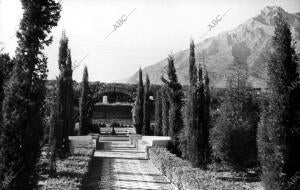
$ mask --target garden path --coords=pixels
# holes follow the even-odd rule
[[[176,188],[172,185],[169,181],[158,169],[157,170],[147,158],[146,160],[146,153],[137,151],[135,147],[128,142],[130,141],[110,141],[111,145],[109,149],[100,150],[96,150],[93,160],[91,164],[91,168],[88,174],[86,182],[83,185],[82,189],[87,190],[96,190],[101,189],[114,190],[123,190],[127,189],[134,190],[142,189],[157,190],[171,190]]]

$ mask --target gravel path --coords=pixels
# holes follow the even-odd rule
[[[111,148],[110,150],[104,150],[96,151],[92,162],[90,171],[88,175],[87,181],[83,185],[83,190],[94,190],[98,189],[121,190],[128,189],[135,190],[139,189],[162,190],[170,190],[174,188],[170,183],[152,164],[149,160],[145,159],[146,155],[144,152],[137,152],[135,148],[127,141],[112,141]]]

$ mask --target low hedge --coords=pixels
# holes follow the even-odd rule
[[[191,164],[187,161],[182,159],[171,153],[165,148],[149,148],[149,158],[152,163],[180,190],[199,190],[197,189],[205,190],[209,189],[209,190],[213,189],[232,190],[237,190],[244,189],[242,190],[252,189],[256,188],[257,184],[247,184],[246,182],[234,180],[222,180],[222,176],[224,177],[223,173],[211,171],[205,171],[198,168],[193,168]]]
[[[40,177],[38,190],[43,190],[50,189],[73,190],[79,190],[86,179],[86,178],[90,163],[92,159],[94,151],[94,148],[79,148],[81,149],[76,149],[74,153],[69,156],[65,159],[61,160],[59,158],[56,162],[57,176],[52,178],[50,178],[48,174],[49,168],[49,160],[45,157],[41,158],[40,163],[40,171],[39,175]]]

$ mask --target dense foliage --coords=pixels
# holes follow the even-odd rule
[[[56,158],[58,155],[58,148],[62,145],[57,143],[61,143],[62,135],[61,118],[59,118],[58,109],[58,101],[59,99],[57,94],[60,94],[56,92],[52,97],[51,100],[51,112],[49,120],[50,127],[49,134],[49,140],[48,142],[50,150],[49,153],[49,174],[51,177],[56,175]],[[58,85],[57,90],[58,92],[59,90],[60,80],[57,80]]]
[[[226,97],[219,110],[220,116],[217,120],[216,126],[213,128],[211,136],[211,141],[213,152],[213,156],[217,159],[221,160],[222,162],[230,165],[239,170],[243,170],[257,165],[256,133],[258,120],[259,108],[251,87],[248,82],[248,71],[245,63],[240,62],[237,57],[234,57],[234,61],[227,77],[227,89],[225,97]]]
[[[138,134],[142,134],[143,123],[143,119],[144,113],[143,115],[144,98],[144,88],[143,86],[142,71],[140,67],[139,72],[139,80],[138,84],[136,100],[135,105],[135,123],[136,133]]]
[[[4,97],[4,91],[6,82],[8,81],[11,75],[11,73],[13,69],[14,64],[14,60],[12,60],[8,54],[0,54],[0,99],[1,105]]]
[[[5,85],[9,79],[13,69],[14,64],[14,60],[11,60],[10,56],[7,54],[0,54],[0,108],[2,108],[2,104],[4,97],[4,90],[6,85]],[[0,128],[1,130],[2,120],[2,109],[0,109]]]
[[[268,57],[268,72],[269,78],[268,85],[269,89],[268,98],[269,103],[265,105],[261,118],[258,131],[258,144],[259,156],[262,172],[262,181],[266,190],[296,189],[300,189],[300,181],[297,175],[300,171],[300,119],[300,89],[299,85],[295,86],[291,84],[299,79],[299,73],[297,73],[297,68],[298,56],[295,51],[295,47],[292,41],[290,27],[287,20],[280,11],[275,19],[275,33],[272,39],[272,47]]]
[[[38,169],[42,172],[39,174],[40,180],[40,184],[38,189],[42,190],[53,189],[62,189],[66,190],[83,189],[88,189],[92,186],[88,183],[88,179],[90,174],[89,170],[93,167],[92,163],[93,161],[94,147],[82,147],[80,148],[76,148],[67,158],[63,159],[57,159],[56,164],[56,176],[47,176],[47,168],[50,167],[46,157],[42,156],[38,164]]]
[[[257,183],[251,183],[241,180],[234,180],[239,176],[235,176],[232,174],[228,174],[228,172],[217,172],[213,171],[203,170],[199,168],[194,168],[188,161],[184,160],[173,154],[164,148],[149,148],[149,159],[154,165],[156,167],[180,190],[201,190],[208,189],[233,190],[237,189],[250,190],[256,189],[260,185]]]
[[[61,141],[61,147],[57,148],[62,149],[65,154],[69,152],[69,143],[68,136],[73,134],[74,125],[73,118],[74,107],[73,104],[73,90],[72,69],[71,52],[68,46],[68,39],[64,30],[60,42],[59,53],[59,57],[58,62],[60,73],[58,80],[61,80],[61,84],[58,93],[59,100],[58,101],[58,116],[62,121],[62,125],[59,127],[62,127],[62,139],[58,139],[58,141]]]
[[[83,75],[83,79],[81,85],[81,94],[79,106],[80,117],[79,121],[80,135],[87,135],[89,131],[89,127],[91,122],[90,120],[89,107],[88,105],[90,101],[89,98],[89,90],[88,75],[88,71],[86,66],[85,65]]]
[[[44,48],[52,42],[52,38],[48,36],[51,31],[52,27],[56,26],[60,16],[60,4],[52,0],[22,0],[23,16],[17,33],[18,45],[16,52],[15,63],[11,78],[7,83],[3,105],[3,126],[1,127],[0,148],[0,185],[2,186],[4,180],[11,179],[5,186],[0,188],[15,189],[33,189],[36,185],[36,172],[35,167],[40,154],[41,141],[43,136],[43,108],[46,90],[45,83],[47,76],[47,58],[43,52]]]
[[[170,104],[169,113],[169,127],[168,134],[171,138],[172,146],[172,151],[177,154],[180,154],[179,145],[179,133],[183,126],[182,108],[183,102],[183,94],[182,87],[178,80],[175,67],[174,64],[174,58],[171,54],[168,58],[168,63],[167,72],[168,78],[166,79],[162,76],[162,81],[166,87],[166,94],[168,98]]]
[[[162,132],[163,136],[168,136],[169,134],[169,115],[170,103],[168,97],[168,89],[164,86],[162,87],[160,93],[161,91],[162,107]]]
[[[155,101],[155,120],[154,135],[157,136],[161,136],[162,134],[162,103],[161,92],[159,91],[156,92]]]
[[[148,74],[146,76],[146,81],[144,95],[144,104],[143,109],[144,107],[143,114],[144,114],[143,121],[143,127],[142,134],[145,135],[151,135],[150,132],[150,98],[150,82]]]
[[[209,159],[209,122],[210,114],[209,110],[210,106],[209,83],[207,73],[205,77],[203,77],[203,72],[200,64],[198,70],[195,64],[195,59],[194,44],[193,40],[191,40],[190,49],[189,67],[190,81],[190,87],[188,97],[187,107],[186,112],[186,124],[185,131],[181,136],[181,149],[184,153],[184,157],[190,161],[194,167],[200,167],[205,169],[208,163]]]

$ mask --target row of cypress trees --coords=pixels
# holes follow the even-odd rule
[[[188,99],[186,107],[186,120],[185,135],[182,136],[187,139],[181,139],[186,145],[182,147],[185,153],[184,157],[190,161],[194,167],[200,167],[205,169],[208,163],[209,159],[209,136],[210,114],[210,101],[209,80],[207,71],[205,71],[205,75],[203,75],[203,71],[200,64],[197,70],[196,64],[195,53],[194,51],[195,47],[192,39],[190,45],[189,70],[189,75],[190,83],[189,90]]]
[[[13,70],[5,85],[3,103],[1,108],[0,145],[0,189],[35,189],[37,180],[36,165],[39,158],[43,134],[43,129],[44,125],[43,118],[46,88],[45,84],[47,77],[47,58],[43,51],[45,47],[51,44],[52,39],[49,35],[53,27],[57,25],[60,15],[61,5],[53,0],[22,0],[23,16],[17,33],[18,45],[13,63]]]
[[[174,63],[174,56],[169,54],[167,69],[167,80],[163,76],[161,79],[164,85],[156,92],[155,103],[155,117],[156,125],[154,129],[154,135],[171,136],[172,142],[170,147],[172,152],[189,160],[196,167],[201,167],[205,168],[209,160],[209,145],[208,141],[209,137],[210,115],[210,100],[209,81],[207,71],[204,76],[201,66],[197,69],[195,62],[194,42],[191,39],[190,50],[190,60],[189,58],[190,65],[189,69],[190,77],[190,88],[188,94],[187,102],[183,102],[184,95],[182,87],[178,80]],[[184,106],[186,111],[185,116],[183,110]]]
[[[143,81],[142,72],[141,67],[138,72],[139,76],[139,80],[138,84],[137,93],[134,110],[134,117],[136,132],[137,134],[150,135],[152,134],[152,131],[150,127],[150,82],[148,74],[146,76],[146,81],[145,86],[144,88]]]
[[[52,93],[52,98],[50,120],[49,142],[50,148],[50,153],[49,157],[50,163],[50,176],[56,176],[56,171],[55,162],[57,156],[61,158],[66,157],[69,152],[69,135],[76,135],[74,129],[75,125],[74,123],[75,119],[73,97],[73,81],[72,76],[73,70],[72,66],[71,51],[68,45],[68,39],[64,30],[60,41],[59,54],[58,64],[60,72],[59,77],[57,77],[57,81],[56,90]],[[91,107],[92,103],[90,95],[88,76],[88,71],[85,65],[83,75],[83,79],[81,85],[81,96],[79,104],[79,135],[87,135],[89,131],[91,116]]]
[[[168,57],[168,80],[161,78],[164,84],[160,90],[156,92],[155,113],[156,125],[154,129],[154,135],[170,135],[172,139],[172,145],[176,147],[176,139],[179,138],[180,142],[179,147],[181,156],[189,160],[193,166],[206,169],[211,155],[216,158],[240,171],[257,165],[259,160],[261,171],[261,179],[266,190],[299,189],[300,185],[297,174],[300,170],[300,118],[300,87],[293,85],[299,79],[298,66],[299,56],[295,51],[295,46],[292,42],[290,27],[286,19],[280,11],[275,19],[275,30],[271,48],[268,54],[267,66],[268,70],[268,89],[265,100],[261,100],[262,110],[260,115],[259,100],[253,92],[252,87],[248,82],[249,74],[246,63],[241,62],[238,57],[233,54],[234,59],[227,77],[227,88],[224,101],[218,111],[220,115],[210,132],[210,99],[209,80],[207,72],[204,68],[204,75],[201,66],[196,67],[195,60],[194,44],[191,40],[190,48],[189,69],[190,83],[186,105],[185,126],[179,134],[174,121],[179,122],[180,115],[175,111],[178,105],[180,98],[175,98],[180,90],[175,73],[173,56]]]

